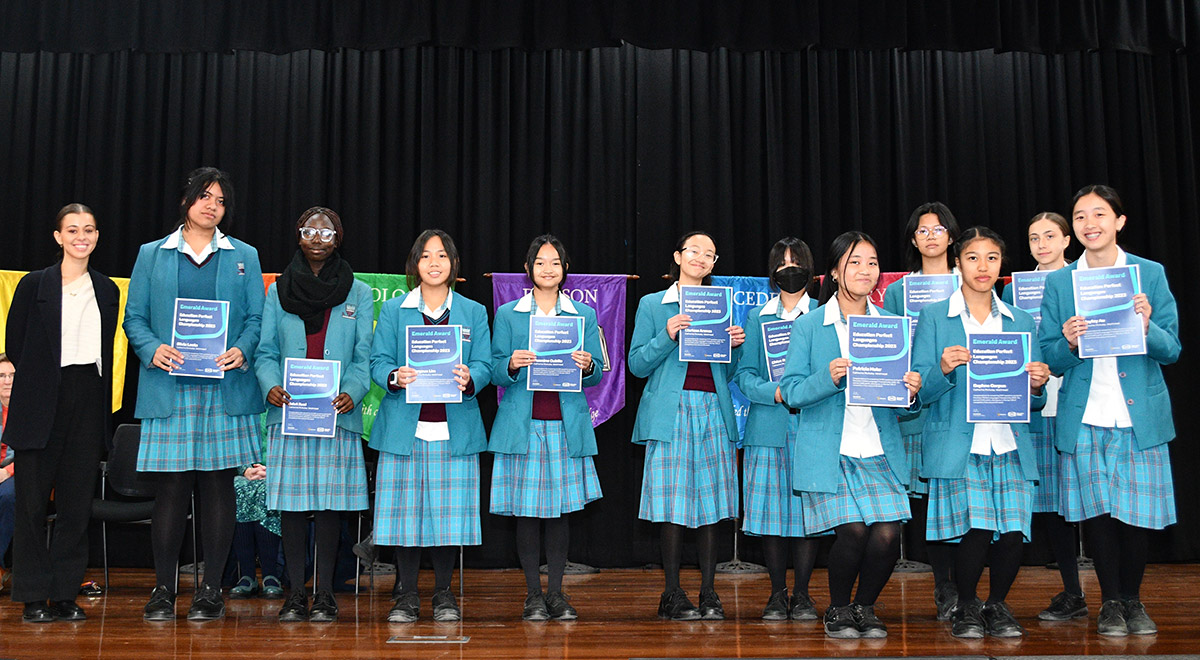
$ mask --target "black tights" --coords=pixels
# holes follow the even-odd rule
[[[943,542],[926,540],[928,505],[928,496],[909,498],[912,517],[905,526],[905,535],[912,553],[910,558],[915,559],[926,555],[931,566],[936,588],[951,581],[954,562],[954,544]]]
[[[786,588],[786,574],[789,544],[791,550],[794,569],[794,582],[793,593],[808,594],[808,586],[815,564],[819,543],[817,538],[791,538],[776,536],[765,536],[763,540],[766,562],[771,582],[771,592],[775,593]]]
[[[1019,570],[1022,552],[1022,532],[1010,532],[1001,534],[998,540],[993,542],[993,530],[970,529],[961,539],[956,552],[955,577],[958,594],[958,603],[963,606],[977,598],[977,586],[991,548],[990,574],[988,602],[1001,602],[1005,600]]]
[[[1045,537],[1050,547],[1054,559],[1058,566],[1065,592],[1082,597],[1078,571],[1074,526],[1056,512],[1033,513],[1034,534]]]
[[[896,522],[881,522],[870,525],[860,522],[841,524],[835,528],[836,538],[830,552],[828,569],[831,605],[837,607],[849,605],[856,577],[859,584],[854,600],[861,605],[873,605],[892,574],[899,555],[900,525]]]
[[[665,578],[665,587],[668,592],[680,587],[679,576],[681,563],[683,526],[672,523],[660,523],[660,540]],[[701,575],[701,590],[713,589],[716,563],[717,523],[697,527],[698,558]]]
[[[234,470],[172,472],[158,473],[156,496],[151,521],[151,538],[157,584],[174,590],[179,555],[186,527],[193,488],[202,506],[197,506],[206,568],[203,578],[203,584],[220,589],[225,564],[231,547],[235,524],[235,493],[233,485]]]
[[[416,593],[417,589],[422,547],[396,547],[395,552],[397,567],[397,581],[392,595],[399,595],[403,593]],[[454,567],[459,554],[459,546],[435,546],[429,548],[435,576],[435,591],[450,589]]]
[[[540,567],[541,545],[539,537],[540,528],[543,522],[545,526],[545,539],[548,570],[547,592],[561,592],[569,542],[569,525],[565,515],[555,518],[543,519],[527,517],[516,517],[516,541],[520,563],[524,571],[528,593],[540,593]]]
[[[281,513],[282,537],[286,568],[293,593],[303,592],[307,577],[305,570],[307,559],[307,512],[285,511]],[[322,510],[313,512],[315,526],[317,590],[333,591],[333,578],[340,532],[340,517],[337,511]]]
[[[1140,599],[1140,588],[1147,560],[1148,546],[1148,535],[1145,529],[1126,524],[1105,514],[1083,522],[1089,550],[1093,557],[1096,575],[1100,583],[1101,596],[1104,601],[1119,599]]]

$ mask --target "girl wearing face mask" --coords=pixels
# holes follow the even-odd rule
[[[82,204],[69,204],[58,211],[52,235],[61,248],[60,262],[22,277],[15,290],[7,321],[6,348],[13,372],[7,419],[3,426],[3,443],[16,452],[14,465],[22,475],[4,483],[15,489],[12,600],[24,603],[23,620],[32,623],[85,620],[86,614],[75,602],[88,562],[88,527],[97,469],[104,447],[111,408],[113,345],[119,307],[119,291],[114,283],[89,265],[99,234],[93,212]],[[57,516],[48,549],[45,526],[52,490]]]
[[[1031,441],[1036,454],[1039,480],[1034,490],[1033,512],[1033,530],[1036,536],[1044,536],[1049,544],[1063,583],[1063,591],[1053,597],[1049,606],[1038,614],[1039,620],[1062,621],[1088,616],[1088,608],[1079,582],[1074,527],[1059,514],[1060,455],[1055,448],[1055,422],[1058,394],[1063,378],[1053,375],[1045,386],[1046,404],[1042,410],[1033,412],[1030,427]],[[1063,251],[1070,245],[1070,228],[1065,218],[1056,212],[1042,212],[1034,216],[1027,224],[1029,249],[1037,264],[1036,271],[1055,271],[1067,265]],[[1011,284],[1004,287],[1001,299],[1010,306],[1013,302],[1013,288]]]
[[[741,351],[734,350],[730,363],[683,362],[679,358],[679,331],[689,326],[690,316],[679,313],[679,285],[707,285],[718,257],[712,236],[695,230],[678,239],[670,275],[674,281],[666,291],[650,294],[640,299],[628,358],[629,370],[634,376],[648,379],[638,408],[632,442],[646,445],[639,517],[659,524],[665,581],[657,615],[673,620],[724,619],[724,609],[714,587],[716,563],[716,522],[737,516],[738,504],[735,445],[738,434],[728,383],[733,377]],[[689,601],[679,582],[683,529],[697,529],[701,583],[699,609]],[[744,342],[745,333],[739,325],[728,329],[735,350]]]
[[[601,349],[595,310],[582,303],[573,301],[561,292],[570,264],[565,247],[556,237],[548,234],[535,238],[527,251],[525,269],[533,287],[530,293],[497,309],[492,346],[492,383],[505,389],[489,439],[489,450],[495,454],[490,497],[492,514],[516,517],[517,551],[525,575],[527,591],[521,618],[531,621],[577,619],[577,612],[561,589],[569,541],[568,513],[582,509],[588,503],[602,496],[592,457],[598,452],[588,404],[584,392],[535,392],[527,390],[528,372],[539,356],[529,350],[530,316],[580,316],[583,320],[583,350],[572,352],[571,359],[583,371],[582,386],[588,388],[601,382],[602,368],[594,359]],[[541,548],[538,535],[544,523],[549,587],[543,596],[539,572]]]
[[[986,226],[966,230],[958,240],[958,264],[964,284],[949,299],[926,306],[921,313],[914,346],[913,367],[923,375],[925,404],[929,410],[924,429],[922,475],[930,480],[928,539],[958,542],[954,567],[958,601],[951,614],[953,636],[963,638],[979,638],[986,634],[999,637],[1016,637],[1025,633],[1004,601],[1020,566],[1022,543],[1030,535],[1033,483],[1039,478],[1027,424],[967,423],[967,336],[977,333],[1006,332],[1037,332],[1031,316],[1000,301],[994,290],[1004,258],[1004,241]],[[1032,395],[1031,408],[1040,409],[1045,401],[1042,389],[1051,372],[1041,360],[1036,342],[1031,342],[1031,361],[1026,365]],[[976,597],[977,585],[990,552],[990,591],[985,604]]]
[[[934,580],[934,598],[937,620],[946,620],[957,599],[956,588],[951,576],[954,559],[952,545],[939,542],[927,542],[925,535],[928,504],[928,483],[920,478],[922,449],[921,444],[925,413],[920,411],[901,418],[901,430],[910,472],[908,485],[912,511],[912,519],[905,529],[907,542],[914,555],[920,556],[924,547],[932,568]],[[906,265],[911,273],[932,275],[957,273],[953,248],[960,232],[955,216],[944,203],[935,201],[921,204],[911,213],[904,230],[904,235],[907,240],[905,251]],[[883,308],[895,315],[906,315],[903,281],[896,281],[886,288]]]
[[[481,544],[479,501],[479,455],[486,447],[487,441],[476,395],[490,382],[491,356],[490,332],[485,307],[453,291],[460,265],[459,253],[452,238],[440,229],[422,231],[411,248],[405,265],[409,294],[389,299],[381,306],[370,358],[372,380],[386,390],[370,439],[370,447],[379,451],[375,515],[375,543],[396,546],[397,576],[387,621],[394,623],[415,622],[419,617],[418,576],[423,548],[429,548],[434,571],[435,585],[431,605],[435,622],[460,621],[462,613],[450,586],[459,546]],[[461,325],[462,364],[454,366],[454,379],[463,397],[459,404],[407,404],[404,390],[418,379],[417,371],[406,364],[406,326]]]
[[[762,615],[763,620],[816,620],[817,612],[807,589],[816,558],[818,539],[807,532],[802,498],[794,493],[792,486],[792,460],[800,411],[783,405],[779,384],[771,379],[763,347],[762,323],[781,320],[793,322],[816,307],[816,302],[807,295],[813,261],[809,247],[799,239],[786,236],[772,247],[767,259],[772,286],[779,293],[763,305],[750,311],[747,317],[746,340],[734,380],[751,403],[744,436],[744,533],[762,536],[772,593]],[[786,583],[786,569],[790,553],[795,571],[795,581],[790,600]]]
[[[295,227],[298,249],[286,269],[268,291],[255,370],[268,405],[267,432],[266,508],[281,511],[282,539],[292,592],[279,613],[280,622],[332,622],[339,614],[333,591],[333,581],[342,512],[367,509],[367,482],[361,443],[363,429],[360,403],[370,387],[369,363],[374,321],[372,288],[357,279],[339,250],[345,235],[339,215],[329,209],[314,206],[301,215]],[[340,361],[340,382],[332,403],[338,414],[333,438],[282,434],[283,408],[291,403],[291,394],[284,388],[283,373],[287,357]],[[309,513],[313,515],[316,544],[316,592],[310,611],[305,588]]]
[[[1075,235],[1085,250],[1080,259],[1048,276],[1043,301],[1039,340],[1052,370],[1063,375],[1056,426],[1056,447],[1063,453],[1060,510],[1068,521],[1081,521],[1094,561],[1103,601],[1098,617],[1097,631],[1102,635],[1153,634],[1158,630],[1140,600],[1140,587],[1147,557],[1147,529],[1161,529],[1177,521],[1168,443],[1175,435],[1170,400],[1160,366],[1175,363],[1181,350],[1176,302],[1166,282],[1163,265],[1125,252],[1117,240],[1127,221],[1118,192],[1105,185],[1088,185],[1075,194],[1072,221]],[[1144,355],[1081,359],[1078,354],[1078,339],[1087,332],[1087,321],[1075,311],[1071,277],[1074,270],[1135,264],[1140,268],[1141,293],[1134,297],[1134,311],[1141,315],[1147,351]]]

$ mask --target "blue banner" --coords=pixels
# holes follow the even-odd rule
[[[757,276],[732,276],[714,275],[711,280],[715,286],[727,286],[732,290],[733,310],[732,308],[733,324],[743,328],[751,310],[767,303],[775,294],[771,291],[768,278]],[[730,389],[738,425],[739,439],[744,435],[745,424],[749,413],[749,401],[740,391],[735,383],[729,382]]]
[[[529,341],[529,350],[536,354],[536,361],[528,369],[527,389],[531,391],[582,392],[582,371],[573,360],[571,353],[582,350],[584,329],[582,316],[565,316],[545,317],[534,314],[530,316]]]
[[[229,302],[223,301],[177,298],[175,302],[174,324],[172,346],[183,355],[184,363],[169,373],[174,376],[186,376],[221,379],[225,374],[214,361],[227,350],[228,321]]]
[[[1030,360],[1030,333],[1003,332],[999,333],[975,333],[967,336],[967,347],[970,357],[967,367],[967,421],[973,423],[1028,423],[1030,419],[1030,386],[1026,366]]]
[[[417,378],[406,387],[406,403],[461,403],[462,392],[454,378],[453,369],[462,362],[462,326],[456,325],[440,326],[436,325],[426,326],[406,326],[406,366],[417,370]]]
[[[1087,322],[1086,332],[1079,337],[1078,352],[1080,358],[1090,358],[1145,354],[1147,350],[1142,316],[1134,312],[1133,297],[1140,292],[1140,271],[1137,265],[1115,267],[1080,269],[1072,270],[1074,299],[1077,314],[1083,316]]]
[[[904,376],[910,369],[911,350],[909,326],[912,320],[908,317],[852,315],[847,317],[848,331],[848,356],[851,362],[847,378],[846,396],[848,405],[895,407],[909,407],[909,392],[903,381]]]
[[[341,365],[340,361],[294,358],[286,358],[283,373],[283,388],[290,396],[289,403],[283,407],[282,428],[283,435],[291,435],[333,438],[336,433],[337,412],[332,403],[338,395]]]

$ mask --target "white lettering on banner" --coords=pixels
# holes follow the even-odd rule
[[[736,305],[753,307],[766,304],[770,300],[771,296],[770,292],[756,291],[743,291],[735,290],[733,293],[733,303]]]
[[[568,296],[573,301],[586,303],[593,307],[596,306],[598,299],[598,291],[595,289],[569,289],[563,288],[562,293]]]
[[[379,303],[398,296],[405,295],[407,292],[400,288],[390,289],[392,290],[372,287],[373,301]]]

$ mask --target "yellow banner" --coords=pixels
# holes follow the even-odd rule
[[[123,396],[126,366],[128,354],[128,341],[122,328],[128,291],[129,278],[111,278],[120,291],[119,310],[114,346],[112,408],[114,412],[121,408]],[[0,270],[0,327],[7,328],[7,316],[17,284],[27,272]],[[0,353],[5,350],[6,332],[0,332]]]

